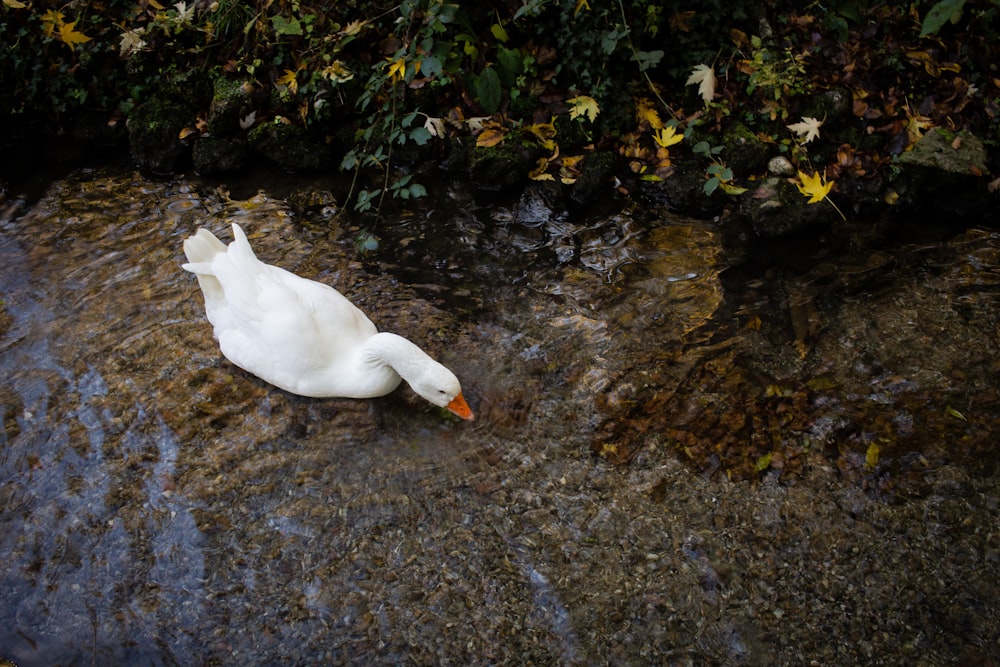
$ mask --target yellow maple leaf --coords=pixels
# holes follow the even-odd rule
[[[27,5],[23,3],[16,0],[3,0],[3,3],[10,8],[19,9],[25,8]]]
[[[284,69],[285,74],[276,80],[275,84],[286,86],[292,94],[297,94],[298,84],[296,76],[298,70],[292,71],[294,70]]]
[[[568,99],[567,102],[570,106],[569,112],[571,120],[584,116],[591,122],[595,120],[599,112],[598,104],[594,98],[587,96],[579,96]]]
[[[680,143],[683,139],[683,135],[676,134],[676,128],[672,126],[667,126],[660,129],[653,133],[653,139],[662,149]]]
[[[82,44],[91,40],[91,38],[81,32],[75,30],[76,21],[68,23],[64,23],[59,26],[59,39],[74,50],[78,44]]]
[[[637,120],[640,125],[645,121],[651,129],[658,130],[663,127],[663,123],[659,115],[654,106],[653,102],[647,98],[640,98],[637,102],[636,114]]]
[[[588,0],[576,0],[574,12],[574,16],[578,14],[581,10],[585,9],[589,11],[591,8],[589,4]]]
[[[796,185],[799,191],[805,196],[809,197],[808,204],[818,203],[827,197],[833,186],[833,182],[827,182],[818,171],[811,176],[808,176],[801,171],[798,171],[798,177],[799,181]]]

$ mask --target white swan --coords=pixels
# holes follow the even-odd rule
[[[195,274],[204,296],[206,312],[224,356],[239,367],[280,388],[302,396],[368,398],[389,394],[404,378],[417,394],[467,420],[474,418],[454,374],[404,337],[379,331],[366,315],[335,289],[259,261],[239,225],[232,224],[234,240],[228,247],[205,228],[185,240],[183,246],[188,261],[182,268]]]

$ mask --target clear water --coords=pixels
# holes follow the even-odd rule
[[[0,227],[0,376],[0,656],[22,665],[131,664],[894,664],[998,661],[999,502],[995,467],[999,239],[976,228],[921,247],[879,240],[860,250],[812,249],[792,262],[755,263],[727,241],[727,223],[688,221],[658,210],[563,211],[540,198],[484,204],[461,190],[383,223],[379,251],[363,259],[354,251],[359,228],[328,211],[302,216],[266,193],[236,201],[200,181],[152,182],[137,175],[82,172],[54,184],[40,201],[10,211]],[[338,287],[385,328],[415,339],[458,374],[478,418],[471,424],[448,419],[404,389],[374,401],[303,399],[269,387],[220,358],[193,277],[180,270],[182,239],[203,224],[228,239],[233,220],[245,226],[261,258]]]

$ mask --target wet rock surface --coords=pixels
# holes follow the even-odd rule
[[[324,208],[309,220],[267,194],[236,201],[198,181],[155,183],[138,176],[84,172],[54,185],[27,213],[0,225],[0,296],[11,322],[0,340],[0,415],[0,656],[24,665],[118,664],[988,664],[1000,660],[998,489],[995,467],[999,238],[977,227],[940,242],[801,256],[801,268],[754,269],[727,247],[721,224],[675,218],[664,211],[565,211],[538,195],[487,206],[454,191],[449,204],[405,213],[381,230],[379,252],[360,259],[354,246],[361,230]],[[455,371],[479,416],[472,425],[445,418],[405,389],[374,401],[303,399],[272,388],[228,364],[217,351],[194,280],[180,269],[182,238],[204,224],[227,239],[234,220],[246,228],[262,259],[334,285],[384,328],[410,337]]]

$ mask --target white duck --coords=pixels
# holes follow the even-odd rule
[[[302,396],[366,398],[387,395],[405,379],[417,394],[467,420],[474,418],[455,375],[407,339],[391,333],[379,332],[367,316],[335,289],[260,261],[255,255],[241,227],[233,223],[234,241],[227,247],[207,229],[200,229],[183,243],[188,262],[182,268],[195,273],[204,296],[207,315],[225,357],[239,367],[280,388]]]

